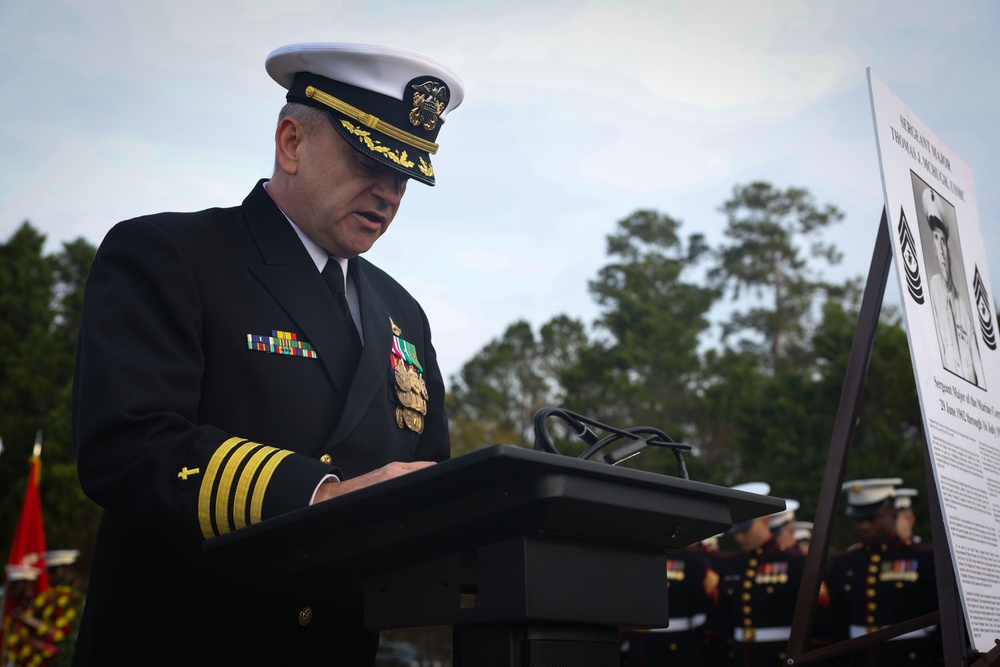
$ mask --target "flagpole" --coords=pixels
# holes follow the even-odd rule
[[[2,590],[0,590],[0,614],[2,614],[2,628],[0,628],[0,637],[4,641],[0,641],[0,667],[7,665],[7,640],[12,627],[13,618],[7,615],[7,605],[8,589],[11,583],[5,573],[5,584]],[[41,430],[37,430],[32,459],[38,459],[40,456],[41,444]],[[28,482],[29,486],[32,484],[35,470],[33,465],[29,472],[29,478]],[[0,437],[0,455],[4,452],[2,437]]]
[[[29,469],[28,480],[11,547],[11,551],[7,560],[8,564],[40,566],[39,582],[38,587],[40,593],[48,587],[48,579],[44,562],[45,542],[42,511],[39,490],[41,474],[42,429],[38,429],[32,455],[29,459]]]

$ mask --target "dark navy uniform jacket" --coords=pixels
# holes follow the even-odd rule
[[[353,260],[365,341],[360,359],[350,358],[331,292],[293,229],[260,182],[239,207],[144,217],[117,224],[108,234],[97,253],[86,287],[74,390],[74,437],[81,483],[86,494],[104,508],[76,664],[285,664],[339,653],[338,640],[323,628],[344,627],[357,620],[361,608],[353,590],[319,600],[311,587],[295,590],[270,583],[266,572],[202,554],[202,541],[307,505],[318,483],[329,473],[349,479],[393,461],[442,460],[450,454],[443,386],[426,317],[418,303],[391,277],[363,259]],[[428,395],[425,421],[420,435],[400,421],[392,369],[393,323],[420,363]],[[326,572],[325,583],[351,582],[351,573]],[[317,653],[290,654],[307,646],[314,637]]]
[[[831,602],[830,613],[831,633],[835,641],[862,635],[888,625],[918,617],[938,610],[936,582],[932,549],[896,537],[889,543],[873,547],[858,544],[835,557],[830,566],[828,581]],[[846,665],[936,665],[941,655],[939,631],[925,629],[877,645],[849,656]]]

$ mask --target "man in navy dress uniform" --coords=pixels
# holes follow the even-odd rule
[[[74,391],[74,437],[82,489],[104,509],[76,659],[76,665],[364,665],[373,663],[378,635],[363,629],[360,596],[350,572],[322,572],[319,581],[274,581],[264,567],[201,553],[204,540],[425,467],[450,456],[443,384],[426,316],[417,301],[390,276],[361,257],[392,224],[409,180],[433,186],[437,134],[464,96],[461,81],[448,67],[407,50],[356,44],[301,44],[278,48],[266,58],[266,72],[288,92],[275,129],[275,168],[272,177],[258,182],[240,206],[189,213],[164,213],[122,222],[109,231],[96,256],[86,287]],[[231,104],[232,95],[220,88],[216,105]]]

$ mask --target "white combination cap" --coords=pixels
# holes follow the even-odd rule
[[[45,552],[43,556],[47,566],[51,567],[74,564],[80,555],[80,551],[72,549],[66,549],[62,550],[54,550]]]
[[[912,507],[912,498],[918,495],[918,490],[911,488],[896,488],[895,505],[896,509],[908,509]]]
[[[922,202],[925,216],[929,225],[933,229],[939,229],[943,234],[946,241],[949,235],[949,231],[943,209],[943,203],[940,197],[935,191],[930,188],[926,188],[923,193],[922,198]]]
[[[761,495],[769,495],[770,491],[770,485],[765,482],[748,482],[728,487],[734,490]],[[732,535],[738,533],[746,531],[752,524],[755,519],[749,519],[733,525],[727,532]]]
[[[769,515],[771,529],[775,530],[791,521],[795,519],[795,511],[799,509],[800,505],[798,501],[791,499],[785,499],[786,509],[782,511]]]
[[[32,581],[37,580],[41,572],[39,568],[27,565],[7,564],[5,568],[8,581]]]
[[[867,518],[874,515],[896,496],[896,488],[904,482],[901,478],[872,478],[845,482],[842,487],[843,491],[847,492],[847,516],[856,519]]]
[[[268,54],[265,63],[266,72],[287,91],[286,100],[325,110],[334,128],[356,150],[410,177],[430,185],[435,184],[434,171],[429,157],[438,151],[437,136],[449,112],[457,108],[464,98],[464,87],[458,76],[448,67],[425,56],[405,50],[376,45],[345,43],[301,43],[281,47]]]
[[[812,533],[814,526],[813,522],[803,521],[796,521],[796,528],[794,534],[794,538],[796,542],[811,540]]]

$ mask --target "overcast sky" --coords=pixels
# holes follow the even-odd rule
[[[904,102],[973,168],[992,281],[1000,277],[1000,166],[1000,80],[1000,4],[995,0],[814,2],[810,0],[735,0],[454,1],[332,2],[321,0],[132,0],[0,0],[0,240],[26,219],[48,236],[50,252],[79,235],[97,245],[114,222],[146,213],[237,205],[273,165],[273,126],[285,92],[264,73],[264,57],[278,45],[311,41],[352,41],[391,45],[425,53],[451,66],[465,80],[466,100],[442,128],[434,189],[413,182],[391,229],[367,256],[407,286],[427,309],[446,378],[518,318],[540,325],[561,312],[590,322],[599,314],[586,286],[606,260],[605,239],[620,219],[641,208],[652,208],[684,221],[682,233],[702,232],[718,244],[725,221],[718,208],[736,185],[764,179],[781,188],[800,185],[848,214],[832,236],[847,256],[832,278],[866,274],[883,201],[865,71],[870,65]]]

